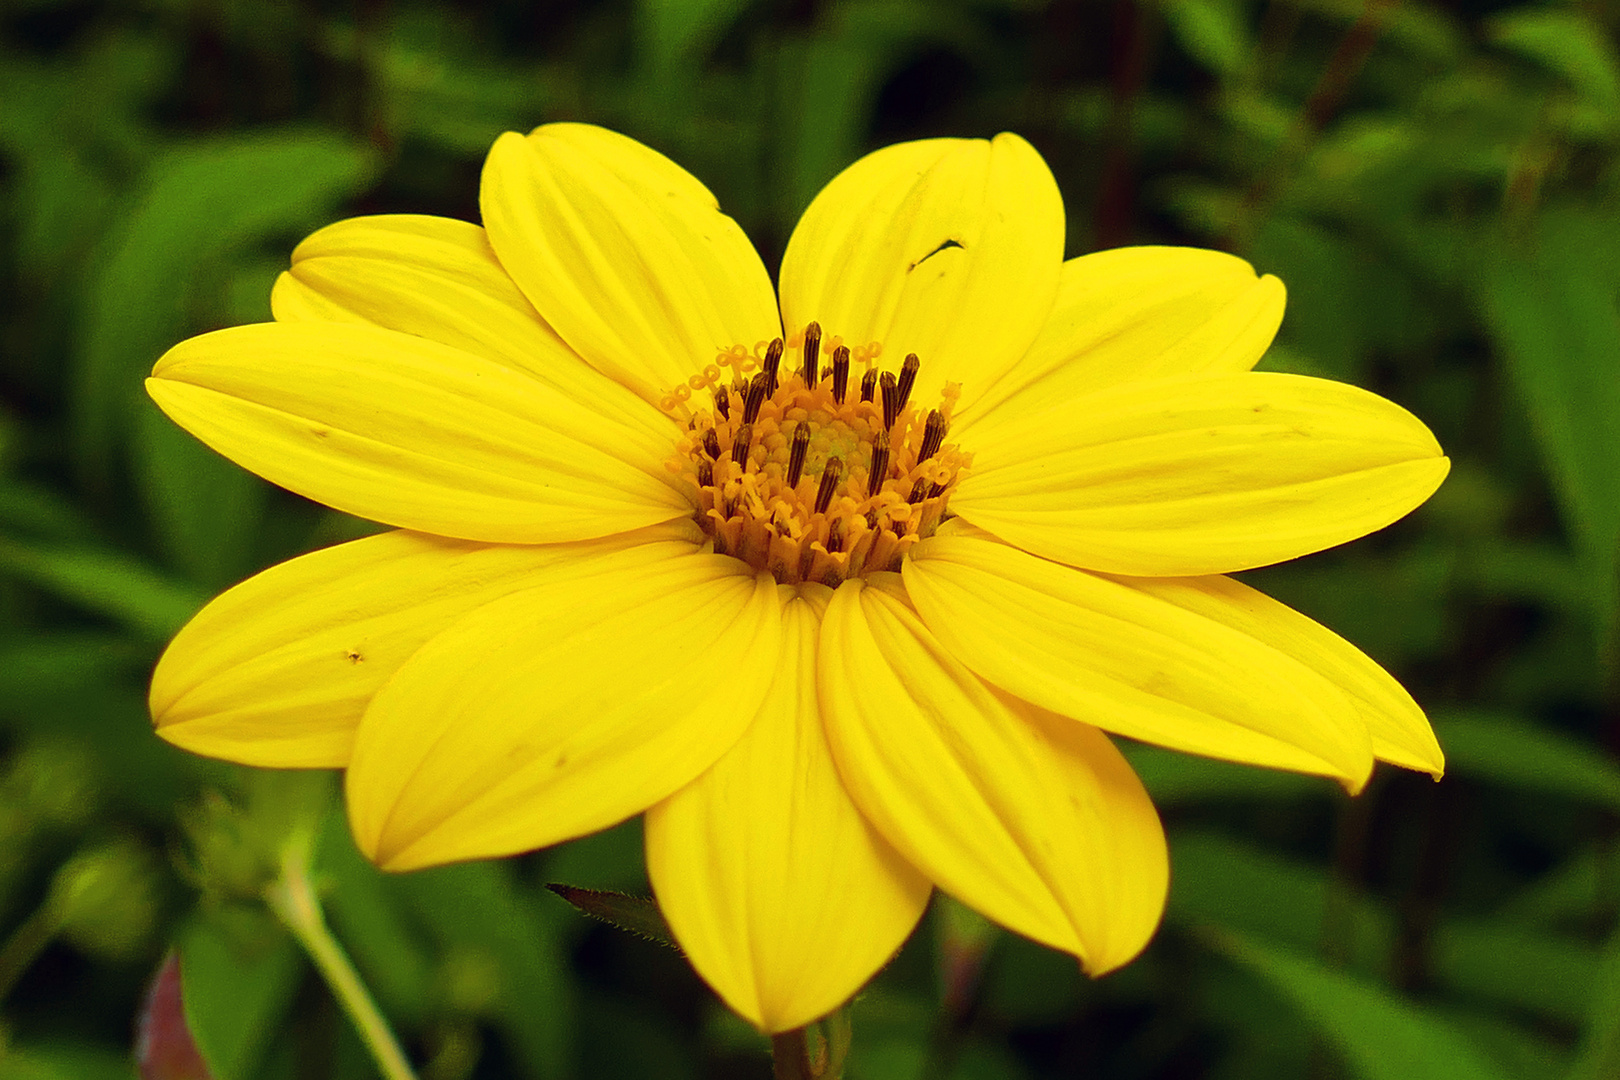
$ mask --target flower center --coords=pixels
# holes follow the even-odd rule
[[[817,582],[834,587],[855,575],[899,569],[905,553],[919,540],[932,534],[946,513],[947,500],[965,474],[972,457],[944,441],[959,385],[947,383],[938,406],[924,411],[910,400],[921,363],[912,353],[896,371],[880,370],[876,363],[882,348],[875,344],[851,350],[837,338],[830,339],[830,364],[821,366],[822,336],[814,321],[788,341],[776,338],[754,354],[737,345],[665,398],[662,407],[686,425],[668,467],[692,484],[697,522],[712,539],[715,551],[740,558],[784,583]],[[694,392],[712,398],[712,407],[693,406]],[[784,368],[784,353],[797,352],[797,363]]]

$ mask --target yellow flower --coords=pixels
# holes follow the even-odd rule
[[[1443,759],[1421,711],[1391,677],[1337,635],[1222,574],[1314,552],[1388,525],[1433,492],[1448,466],[1429,430],[1401,408],[1347,384],[1252,371],[1281,321],[1283,286],[1232,256],[1185,248],[1131,248],[1063,261],[1064,211],[1050,171],[1023,139],[920,141],[873,152],[831,182],[798,223],[781,266],[780,304],[755,249],[700,182],[648,147],[599,128],[564,123],[498,139],[482,173],[482,227],[428,216],[360,217],[321,230],[300,245],[272,295],[276,320],[185,340],[157,363],[148,391],[169,417],[242,466],[317,501],[400,528],[278,565],[219,597],[177,636],[154,674],[151,705],[161,735],[193,751],[263,766],[345,767],[349,819],[362,850],[389,870],[516,853],[586,834],[646,811],[647,864],[659,902],[696,969],[736,1011],[770,1032],[805,1024],[848,998],[909,935],[934,884],[999,923],[1107,972],[1139,953],[1161,917],[1169,870],[1155,809],[1105,731],[1206,755],[1327,775],[1359,790],[1377,759],[1439,774]]]

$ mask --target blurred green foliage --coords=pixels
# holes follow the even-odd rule
[[[585,0],[431,4],[399,0],[8,0],[0,6],[0,945],[0,1080],[127,1079],[143,987],[173,946],[188,980],[187,1012],[219,1080],[371,1077],[373,1068],[324,987],[261,900],[291,821],[319,822],[316,862],[330,921],[429,1080],[756,1076],[770,1072],[763,1040],[717,1005],[675,952],[583,918],[542,884],[645,891],[636,824],[523,859],[385,877],[352,849],[329,778],[239,770],[174,751],[149,733],[143,681],[165,639],[213,592],[272,562],[367,530],[230,467],[157,415],[140,379],[162,350],[188,333],[268,317],[269,284],[305,231],[351,212],[434,212],[475,220],[478,165],[495,134],[561,118],[604,122],[665,151],[705,180],[775,266],[796,216],[823,182],[867,149],[902,138],[1021,131],[1051,162],[1068,202],[1069,254],[1138,241],[1232,249],[1288,283],[1290,311],[1267,366],[1350,380],[1396,399],[1429,421],[1454,459],[1452,479],[1426,507],[1373,539],[1247,577],[1355,640],[1399,675],[1433,714],[1451,762],[1445,782],[1383,770],[1354,802],[1327,783],[1128,747],[1161,808],[1173,842],[1174,889],[1164,929],[1142,960],[1095,984],[1061,956],[987,928],[945,902],[856,1006],[852,1080],[1102,1078],[1600,1079],[1620,1073],[1620,271],[1620,8],[1611,0],[1521,5],[1490,0]]]

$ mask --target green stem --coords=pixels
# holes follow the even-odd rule
[[[414,1072],[362,979],[326,924],[310,875],[312,837],[303,834],[292,839],[283,852],[280,877],[265,892],[267,903],[302,945],[354,1025],[385,1080],[416,1080]]]
[[[3,1000],[55,935],[59,927],[57,907],[49,899],[16,928],[0,950],[0,1000]]]
[[[772,1036],[773,1080],[813,1080],[816,1074],[812,1070],[806,1029],[800,1028]]]
[[[809,1025],[772,1036],[773,1073],[775,1080],[842,1080],[845,1062],[851,1042],[851,1028],[848,1004],[828,1016]]]

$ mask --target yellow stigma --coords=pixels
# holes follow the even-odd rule
[[[921,363],[909,354],[896,372],[878,369],[879,345],[849,350],[836,337],[827,341],[830,363],[821,365],[822,334],[814,321],[788,341],[778,338],[751,353],[736,345],[664,399],[664,408],[686,424],[669,467],[691,483],[697,520],[719,552],[740,558],[784,583],[817,582],[835,587],[854,575],[897,569],[910,546],[933,532],[945,515],[947,500],[970,465],[970,457],[944,441],[959,387],[947,383],[938,406],[925,411],[910,400]],[[789,350],[797,353],[797,363],[783,364]]]

